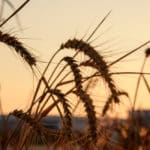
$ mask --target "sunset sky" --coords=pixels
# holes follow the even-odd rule
[[[59,48],[60,44],[66,41],[67,39],[76,37],[80,39],[87,32],[86,38],[93,31],[96,26],[109,11],[112,10],[112,12],[104,23],[94,36],[93,39],[99,35],[101,35],[92,45],[98,45],[107,41],[103,46],[96,48],[104,54],[105,60],[112,61],[147,41],[150,40],[150,1],[148,0],[140,1],[142,0],[74,0],[32,0],[19,12],[18,16],[20,20],[21,25],[21,29],[16,22],[15,17],[1,29],[3,32],[7,32],[18,37],[24,44],[29,49],[36,55],[39,60],[48,61],[54,52]],[[7,113],[15,109],[25,109],[29,106],[35,86],[35,83],[33,79],[33,75],[29,67],[24,63],[20,57],[4,44],[0,44],[1,53],[0,58],[0,96],[4,112]],[[149,45],[148,45],[112,67],[110,71],[140,71],[144,56],[144,51]],[[117,75],[113,77],[120,88],[129,92],[131,99],[133,98],[138,75],[123,75],[117,76]],[[138,100],[135,108],[150,108],[150,95],[142,81],[139,91]],[[118,109],[114,106],[114,111],[118,114],[126,110],[130,107],[130,103],[123,100]],[[9,6],[5,4],[3,17],[8,16],[12,11]],[[145,72],[150,72],[150,60],[146,62]],[[21,4],[20,0],[14,0],[13,3],[16,8]],[[146,75],[146,79],[150,82],[150,77]],[[101,101],[102,95],[96,99]],[[52,62],[57,64],[57,59],[56,62]],[[99,95],[99,93],[95,94],[95,95]],[[96,104],[100,106],[100,103]]]

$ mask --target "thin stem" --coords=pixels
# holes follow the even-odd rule
[[[137,81],[135,92],[133,104],[133,106],[132,110],[134,111],[136,103],[138,92],[140,83],[142,76],[142,74],[140,74]],[[141,71],[139,72],[143,72],[146,61],[146,56],[144,59],[143,65],[142,63]]]
[[[41,75],[41,76],[38,82],[35,92],[33,97],[32,102],[30,109],[31,110],[34,103],[37,103],[35,102],[34,102],[39,91],[42,81],[43,81],[46,80],[44,76],[50,65],[55,56],[59,53],[60,49],[58,49],[54,54],[49,61],[42,74],[41,73],[39,69],[38,71]],[[43,93],[45,90],[44,88]],[[43,79],[44,79],[45,80],[43,80]]]
[[[40,108],[41,103],[42,103],[47,95],[48,94],[50,93],[47,91],[43,93],[40,98],[37,98],[39,99],[35,101],[35,103],[39,102],[36,108],[35,116],[38,115],[38,112]],[[51,93],[46,99],[45,101],[47,102],[49,100],[51,96]]]
[[[9,5],[13,12],[14,10],[15,12],[15,7],[13,5],[9,0],[5,0],[5,2]],[[18,15],[16,13],[16,20],[20,28],[20,30],[21,28],[22,30],[21,25]]]
[[[49,61],[42,74],[42,76],[44,76],[50,65],[55,56],[59,53],[61,49],[58,49],[54,54]]]
[[[55,78],[49,87],[50,89],[52,87],[55,82],[60,76],[63,72],[68,66],[68,64],[66,64],[61,70],[60,72]],[[74,58],[78,55],[79,51],[77,51],[73,56],[72,58]],[[68,75],[68,72],[65,78],[71,73],[71,71]],[[63,59],[62,58],[62,60],[63,60]],[[48,81],[49,81],[49,80],[48,79]]]
[[[88,42],[92,37],[95,33],[100,27],[107,18],[111,12],[110,10],[108,13],[101,21],[90,35],[87,39],[86,41]]]
[[[39,80],[32,100],[32,103],[30,109],[29,109],[31,111],[32,107],[33,107],[34,102],[39,91],[42,82],[43,81],[45,80],[45,77],[44,76],[47,70],[47,71],[52,61],[56,55],[58,54],[61,49],[59,49],[54,54],[49,61],[42,74],[41,73],[40,70],[37,71],[40,73],[41,76]],[[44,80],[43,80],[44,79]],[[45,90],[45,89],[44,89]],[[43,91],[44,92],[44,91]],[[36,102],[35,103],[36,103]]]
[[[113,72],[109,74],[112,75],[125,75],[123,74],[132,75],[140,75],[138,74],[146,75],[150,75],[150,73],[145,72],[141,73],[143,72]],[[83,82],[93,77],[97,77],[102,75],[97,73],[99,72],[97,72],[93,74],[90,76],[82,78],[84,79]],[[73,80],[67,80],[69,81],[65,81],[63,82],[58,84],[58,86],[62,86],[66,84],[69,84],[75,81]]]
[[[49,87],[51,88],[55,82],[60,76],[66,68],[68,66],[66,65],[60,70],[59,74],[58,74],[50,85]]]
[[[143,74],[142,75],[143,79],[147,88],[150,94],[150,87],[148,83],[148,82]]]
[[[41,107],[39,111],[38,114],[40,114],[46,105],[47,104],[50,97],[52,97],[53,101],[56,103],[56,106],[59,113],[60,113],[60,116],[62,116],[62,114],[61,111],[57,103],[56,103],[55,99],[51,93],[49,98],[47,99]],[[45,80],[45,78],[43,77],[43,81],[44,81],[44,83],[48,91],[50,90],[50,88],[46,80]],[[40,115],[39,116],[40,116]]]
[[[27,4],[30,0],[27,0],[15,11],[6,19],[0,24],[0,28],[1,27],[5,24],[14,16]]]
[[[150,41],[148,41],[143,44],[132,50],[126,54],[114,61],[110,64],[107,66],[109,67],[115,64],[121,60],[125,58],[131,54],[142,48],[144,46],[150,43]]]
[[[57,69],[63,60],[63,59],[59,61],[56,67],[55,67],[48,80],[48,84],[49,83]],[[63,67],[62,71],[64,69]],[[60,70],[60,72],[61,72],[61,71]]]
[[[1,4],[0,13],[0,22],[2,19],[4,8],[5,2],[6,1],[2,0]]]
[[[52,98],[56,106],[62,120],[63,120],[63,115],[60,108],[59,107],[57,101],[53,95],[52,94]],[[60,99],[59,102],[61,101]]]
[[[38,102],[41,101],[38,105],[36,111],[35,115],[36,114],[37,114],[40,107],[41,103],[49,92],[48,93],[48,89],[47,92],[45,88],[45,90],[44,89],[43,94],[35,101],[33,101],[35,102],[31,104],[34,105]],[[60,85],[58,84],[62,84],[61,83],[71,72],[71,71],[67,73],[60,81],[55,87],[54,89],[55,89]],[[49,95],[47,99],[44,101],[48,101],[49,98],[50,100],[51,95]],[[46,87],[47,88],[48,86],[49,88],[50,90],[50,85],[49,87],[48,85],[46,82],[44,83],[47,84]],[[45,105],[45,104],[44,103],[44,105]],[[29,108],[29,110],[30,110],[30,109]]]
[[[123,74],[132,75],[140,75],[138,74],[145,75],[150,75],[150,73],[144,72],[113,72],[109,74],[114,75],[119,75]]]

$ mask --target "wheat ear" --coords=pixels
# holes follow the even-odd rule
[[[113,97],[114,100],[117,104],[119,101],[119,97],[117,96],[118,91],[115,84],[114,83],[114,82],[109,72],[109,68],[103,57],[104,56],[102,56],[88,43],[82,40],[74,39],[73,40],[69,40],[64,44],[62,44],[60,48],[62,49],[67,48],[69,48],[77,50],[82,52],[86,55],[90,57],[90,58],[96,65],[98,70],[101,74],[101,75],[104,79],[108,85],[109,88]]]
[[[68,101],[65,97],[64,95],[60,90],[56,89],[49,89],[49,92],[52,94],[56,95],[59,99],[62,104],[64,111],[65,116],[64,119],[64,130],[67,136],[68,140],[71,139],[72,139],[72,115],[70,110],[71,106],[69,105]]]
[[[6,33],[3,33],[1,30],[0,33],[0,42],[2,42],[9,46],[14,48],[17,54],[18,53],[31,67],[36,65],[36,60],[35,58],[23,45],[17,38]]]
[[[16,110],[18,109],[15,110],[9,114],[12,115],[16,117],[25,123],[29,125],[39,134],[41,134],[44,128],[43,127],[43,126],[32,117],[31,116],[30,114],[23,112],[23,110]]]
[[[113,95],[112,95],[110,96],[109,96],[108,100],[106,102],[102,111],[102,115],[104,116],[109,109],[109,108],[113,101]],[[122,96],[123,95],[127,97],[129,97],[128,93],[124,92],[118,92],[118,96]]]
[[[98,141],[97,140],[97,133],[96,114],[95,110],[94,110],[95,108],[93,104],[93,101],[87,93],[83,90],[82,83],[82,77],[80,73],[80,71],[77,64],[75,62],[71,57],[65,57],[64,60],[65,61],[68,63],[73,73],[75,79],[76,89],[77,91],[76,92],[77,96],[79,96],[84,104],[85,110],[87,114],[89,122],[90,137],[91,137],[94,142]]]

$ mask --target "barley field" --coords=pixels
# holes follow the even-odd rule
[[[126,150],[150,150],[150,124],[148,120],[150,119],[150,110],[137,110],[136,105],[138,98],[138,94],[143,92],[141,86],[141,82],[143,83],[144,89],[149,96],[150,92],[150,85],[149,79],[150,71],[148,67],[150,54],[149,41],[144,42],[136,47],[118,55],[114,59],[108,60],[105,54],[98,50],[98,46],[93,42],[100,38],[95,36],[109,18],[112,12],[113,11],[108,11],[105,15],[94,28],[81,37],[75,36],[72,38],[68,38],[57,47],[53,54],[49,56],[49,60],[47,61],[40,60],[34,53],[17,35],[9,33],[6,29],[10,29],[14,26],[10,23],[13,19],[20,28],[22,26],[21,21],[24,19],[19,17],[21,12],[26,10],[26,9],[33,0],[20,1],[17,8],[13,1],[7,0],[1,0],[0,15],[0,44],[5,45],[23,61],[30,71],[36,82],[32,96],[26,109],[19,108],[15,108],[7,114],[3,114],[3,100],[0,99],[1,103],[1,111],[0,146],[2,150],[55,150]],[[140,51],[142,56],[140,61],[142,62],[138,67],[138,71],[131,70],[127,71],[117,71],[113,70],[118,63]],[[120,75],[120,76],[125,78],[121,80],[126,80],[129,75],[134,75],[136,80],[135,90],[133,90],[134,95],[132,98],[129,93],[124,87],[125,85],[120,86],[115,77]],[[129,105],[128,114],[125,119],[115,118],[108,117],[116,106],[119,107],[123,104],[123,99],[125,99]],[[57,128],[50,128],[50,124],[43,123],[42,120],[47,117],[52,116],[53,112],[57,112],[59,119],[59,124]],[[76,116],[76,111],[85,113],[82,119],[86,120],[81,130],[81,122],[75,125],[73,120]],[[97,99],[92,94],[97,92],[95,90],[103,91],[105,96],[99,98],[102,103],[100,108],[98,106]],[[7,11],[5,8],[5,4],[9,9],[9,15],[3,16]],[[13,125],[8,122],[12,119],[14,121]],[[78,124],[80,130],[74,130]],[[123,109],[119,111],[123,114]],[[124,63],[129,65],[128,62],[124,62]],[[128,86],[131,86],[129,82]],[[106,99],[103,101],[100,99]],[[143,100],[145,99],[143,95]],[[144,100],[148,101],[149,99]]]

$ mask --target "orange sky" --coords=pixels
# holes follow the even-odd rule
[[[81,0],[72,1],[66,0],[54,0],[56,1],[43,0],[45,1],[38,0],[34,1],[31,1],[19,14],[21,25],[23,30],[21,30],[16,23],[15,18],[11,21],[3,28],[1,30],[12,34],[18,36],[21,41],[39,57],[37,58],[47,61],[58,47],[69,38],[75,37],[80,38],[88,31],[87,37],[103,17],[111,10],[113,10],[111,14],[103,25],[94,36],[104,34],[93,43],[93,45],[97,45],[107,40],[109,42],[103,46],[98,48],[104,55],[106,60],[111,61],[125,53],[127,51],[136,47],[144,42],[150,40],[150,8],[149,10],[150,2],[149,0],[142,1],[140,0],[125,0],[127,1],[119,0]],[[30,102],[33,92],[33,75],[28,66],[14,53],[7,46],[0,44],[1,53],[0,58],[0,67],[1,71],[0,78],[0,83],[1,89],[0,94],[4,112],[9,112],[14,109],[26,108]],[[143,59],[143,52],[141,50],[116,65],[112,66],[111,71],[140,71]],[[118,86],[128,91],[132,100],[134,94],[137,76],[129,75],[114,76],[114,77]],[[146,90],[145,86],[141,86],[137,104],[137,108],[149,108],[150,104],[150,95]],[[126,110],[130,105],[125,99],[118,109],[116,108],[116,112],[120,114],[122,110]],[[6,16],[8,12],[11,12],[10,8],[6,5],[4,15]],[[145,71],[150,72],[149,67],[150,62],[148,60]],[[101,99],[102,97],[101,93],[96,93],[97,96],[101,95],[96,99]],[[16,0],[16,8],[20,2]],[[103,104],[97,103],[98,106]],[[148,75],[146,79],[150,79]],[[105,52],[110,51],[109,54]]]

